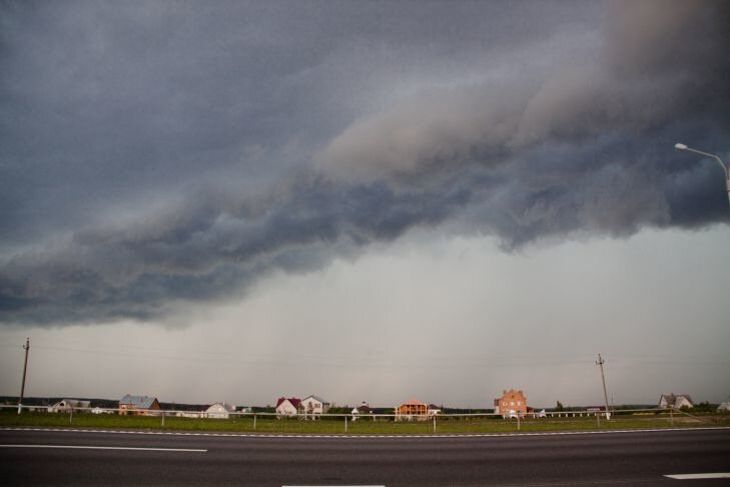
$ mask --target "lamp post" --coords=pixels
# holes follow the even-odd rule
[[[724,172],[726,185],[726,191],[727,189],[729,204],[730,202],[730,170],[727,165],[723,162],[719,156],[715,154],[709,153],[691,148],[684,144],[680,143],[676,143],[674,147],[678,150],[688,151],[708,157],[715,159],[722,168]]]

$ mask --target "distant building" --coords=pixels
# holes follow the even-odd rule
[[[415,420],[422,421],[428,419],[428,407],[426,404],[414,399],[405,402],[395,409],[395,421],[411,421]]]
[[[677,394],[671,393],[669,394],[662,394],[659,401],[658,407],[664,409],[669,408],[673,409],[688,408],[692,408],[694,405],[690,396],[686,394]]]
[[[297,398],[288,398],[282,397],[277,400],[277,402],[275,410],[278,417],[289,417],[296,416],[304,411],[301,404],[301,399]]]
[[[352,421],[356,421],[362,415],[371,415],[372,411],[367,402],[363,401],[360,406],[354,407],[351,411]]]
[[[48,407],[48,413],[57,413],[68,412],[72,410],[79,411],[88,411],[90,407],[90,401],[79,400],[75,399],[64,399]]]
[[[503,394],[501,397],[494,400],[494,404],[495,414],[501,414],[503,418],[513,417],[517,416],[524,417],[528,410],[526,398],[522,390],[517,390],[512,389],[508,390],[503,390]]]
[[[311,395],[301,401],[301,408],[304,412],[305,418],[309,417],[313,418],[318,415],[325,413],[327,413],[330,407],[330,403],[319,397],[314,395]]]
[[[235,407],[231,405],[224,402],[220,402],[214,404],[207,408],[204,414],[205,417],[215,419],[229,419],[231,413],[235,412]]]
[[[361,414],[372,414],[372,410],[369,405],[368,402],[364,401],[356,408],[358,413]]]
[[[717,409],[718,412],[730,412],[730,402],[724,402],[720,404]]]
[[[146,396],[141,396],[126,394],[119,402],[119,415],[140,415],[144,416],[153,415],[158,415],[161,407],[157,398]]]
[[[442,413],[442,409],[440,407],[433,404],[429,404],[428,407],[427,412],[428,416],[434,416]]]

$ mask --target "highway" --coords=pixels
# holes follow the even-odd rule
[[[533,486],[596,485],[730,485],[730,478],[679,480],[664,476],[678,474],[714,474],[730,472],[730,429],[589,434],[482,437],[370,438],[339,437],[335,438],[154,434],[0,429],[0,482],[4,485],[171,485],[262,486],[309,485],[460,486],[525,485]]]

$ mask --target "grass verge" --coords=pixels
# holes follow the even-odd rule
[[[730,426],[730,416],[672,417],[658,414],[649,416],[617,416],[610,421],[593,417],[534,419],[520,421],[519,430],[516,421],[487,418],[459,417],[440,418],[436,421],[435,430],[433,421],[419,422],[395,422],[388,420],[373,420],[348,421],[346,430],[344,418],[330,418],[313,421],[294,419],[277,419],[270,417],[256,417],[248,416],[229,419],[200,419],[173,417],[161,417],[102,415],[80,413],[71,415],[28,412],[18,415],[14,410],[0,411],[0,427],[60,427],[153,430],[170,431],[199,431],[253,433],[328,434],[482,434],[526,432],[595,431],[607,430],[685,427]]]

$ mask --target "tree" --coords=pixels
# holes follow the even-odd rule
[[[557,401],[555,410],[558,411],[563,411],[564,409],[564,408],[563,404],[559,401]]]

